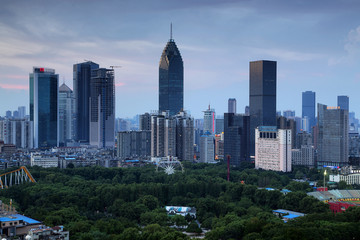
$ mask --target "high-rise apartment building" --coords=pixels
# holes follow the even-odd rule
[[[151,130],[151,115],[148,113],[143,113],[145,114],[141,114],[139,118],[139,130]]]
[[[176,114],[183,110],[184,92],[184,83],[183,74],[184,76],[183,61],[180,52],[171,36],[169,40],[162,53],[159,65],[159,112],[168,111],[171,116]]]
[[[141,130],[139,131],[122,131],[117,133],[117,156],[122,159],[129,158],[145,158],[150,157],[151,153],[151,131],[147,130]]]
[[[26,113],[26,107],[24,106],[19,106],[18,108],[19,118],[23,119],[24,117],[25,119]]]
[[[349,110],[349,97],[347,96],[338,96],[337,99],[337,106],[341,108],[342,109],[350,111]]]
[[[158,157],[175,156],[179,159],[184,161],[185,160],[189,161],[193,159],[194,153],[194,119],[192,118],[184,112],[181,112],[174,116],[158,115],[151,115],[151,157]]]
[[[75,124],[74,128],[75,132],[75,140],[84,143],[89,143],[90,115],[89,110],[90,112],[90,90],[91,74],[92,70],[99,68],[99,65],[90,61],[73,65],[73,88],[75,108]]]
[[[0,120],[0,141],[4,141],[5,144],[12,144],[16,146],[16,148],[30,149],[33,148],[33,123],[28,120],[22,119],[3,119],[5,120]]]
[[[234,98],[229,98],[228,101],[228,113],[236,113],[236,99]]]
[[[318,140],[317,138],[318,158],[317,163],[318,167],[327,166],[337,166],[341,167],[348,164],[348,132],[349,127],[348,120],[348,110],[342,109],[339,107],[329,107],[322,104],[318,104]]]
[[[276,126],[276,89],[277,69],[277,65],[276,61],[260,60],[262,61],[258,61],[250,62],[250,92],[249,96],[250,110],[250,153],[253,157],[255,153],[255,129],[259,126]]]
[[[115,97],[114,74],[114,70],[112,69],[99,68],[99,69],[92,70],[90,88],[90,145],[96,146],[100,148],[110,148],[115,146]]]
[[[74,139],[74,116],[75,118],[74,109],[74,99],[73,92],[64,82],[59,88],[59,98],[58,102],[59,108],[59,144],[62,146],[66,146],[66,142]]]
[[[208,109],[204,111],[204,118],[203,129],[204,133],[209,132],[211,134],[215,134],[215,110],[210,108],[210,104],[208,108]]]
[[[228,113],[224,113],[224,158],[226,161],[228,154],[230,157],[230,161],[231,165],[239,166],[241,162],[250,161],[249,145],[250,143],[250,117],[245,115],[240,114]]]
[[[316,125],[315,112],[315,108],[316,96],[315,92],[310,91],[306,91],[302,93],[302,118],[308,117],[308,123],[309,129]]]
[[[291,130],[287,129],[277,129],[276,126],[259,126],[256,130],[256,139],[255,168],[260,169],[278,171],[287,172],[291,172],[292,161],[291,148]]]
[[[29,89],[30,91],[30,119],[33,123],[34,135],[33,133],[34,141],[34,148],[49,148],[58,146],[58,78],[58,74],[55,74],[55,70],[53,69],[34,67],[33,69],[33,73],[30,73]]]

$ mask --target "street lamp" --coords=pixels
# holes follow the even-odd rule
[[[326,170],[325,168],[324,175],[324,186],[323,191],[325,191],[325,178],[326,174]]]

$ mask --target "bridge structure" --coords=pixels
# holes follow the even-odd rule
[[[35,183],[36,181],[33,177],[29,171],[25,166],[21,166],[20,168],[6,173],[0,174],[0,187],[1,189],[8,188],[14,185],[22,184],[27,182],[31,182]]]

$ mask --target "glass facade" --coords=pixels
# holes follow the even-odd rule
[[[58,141],[57,137],[58,133],[58,76],[53,69],[37,68],[34,67],[33,73],[30,74],[30,118],[34,125],[34,148],[49,148],[58,146]]]
[[[183,61],[179,51],[173,39],[170,39],[163,51],[160,61],[159,66],[159,112],[168,111],[171,116],[175,115],[183,109],[183,89],[184,85],[183,74]]]
[[[115,143],[115,98],[114,75],[114,71],[111,69],[100,68],[92,71],[91,81],[90,96],[90,144],[103,148],[106,147],[114,147]]]
[[[276,61],[268,61],[263,60],[259,61],[250,62],[250,91],[249,95],[250,109],[250,153],[253,157],[255,153],[255,129],[259,126],[276,126],[276,80],[277,76],[276,71],[277,65]]]
[[[245,115],[230,113],[224,113],[224,160],[227,161],[227,155],[230,155],[230,164],[232,165],[239,166],[242,161],[250,161],[249,143],[250,145],[250,117]]]
[[[309,129],[316,125],[315,112],[315,107],[316,97],[315,92],[310,91],[306,91],[302,93],[302,118],[303,118],[307,117],[309,122]]]
[[[90,91],[91,71],[99,68],[99,65],[93,62],[89,61],[84,63],[74,64],[73,67],[73,88],[75,104],[75,114],[76,118],[75,123],[75,140],[80,142],[89,143],[89,128],[90,116],[89,112],[90,106],[90,101],[89,99],[90,95]]]
[[[348,131],[349,127],[348,120],[348,111],[346,110],[335,107],[328,107],[322,104],[318,104],[318,159],[317,163],[318,167],[322,167],[324,165],[333,166],[337,166],[341,167],[348,164]]]
[[[338,96],[337,99],[337,106],[341,108],[342,109],[350,111],[349,110],[349,97],[347,96]]]

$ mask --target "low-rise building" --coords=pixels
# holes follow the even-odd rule
[[[40,166],[45,168],[54,167],[58,167],[59,165],[58,157],[54,156],[41,154],[37,153],[31,153],[31,166]]]

